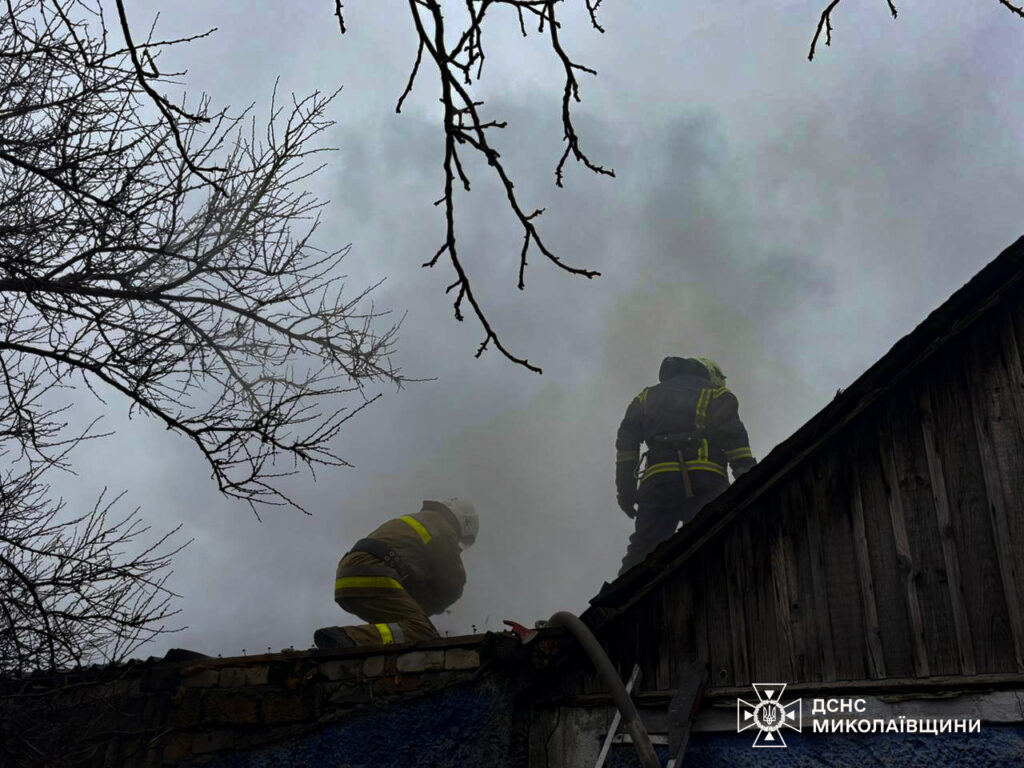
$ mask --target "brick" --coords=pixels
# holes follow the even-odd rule
[[[181,727],[196,725],[202,722],[201,707],[202,696],[199,692],[182,688],[173,700],[173,707],[170,712],[169,720],[170,724]]]
[[[234,746],[234,734],[229,731],[216,731],[197,734],[193,739],[192,744],[192,753],[199,754],[228,749]]]
[[[136,695],[141,693],[141,681],[137,678],[133,679],[115,681],[112,685],[110,691],[111,695],[116,698],[121,698]]]
[[[172,697],[164,693],[151,694],[145,698],[142,710],[142,717],[145,722],[153,722],[160,721],[168,717],[170,711],[173,704]]]
[[[218,683],[220,687],[233,687],[237,688],[264,685],[268,683],[269,670],[268,666],[252,666],[248,667],[232,667],[220,669]]]
[[[163,760],[164,764],[173,765],[183,761],[192,751],[192,735],[184,733],[177,733],[169,736],[163,748]]]
[[[397,658],[397,670],[400,672],[411,672],[434,671],[444,669],[444,651],[437,651],[420,651],[403,654]]]
[[[403,675],[396,675],[395,680],[397,692],[406,692],[416,690],[420,684],[420,675],[416,674],[407,674]]]
[[[311,717],[313,713],[313,705],[310,697],[297,692],[273,691],[265,696],[261,703],[261,721],[267,724],[298,721]]]
[[[241,693],[226,694],[216,693],[209,693],[203,700],[203,710],[206,722],[225,723],[259,723],[260,704],[258,699]]]
[[[163,762],[161,752],[159,748],[152,747],[144,750],[140,757],[138,757],[133,765],[139,768],[162,768]]]
[[[329,706],[346,706],[366,703],[372,700],[372,687],[369,683],[351,684],[340,683],[325,686],[324,690]]]
[[[137,760],[141,760],[144,754],[143,742],[138,739],[127,739],[122,742],[119,756],[120,764],[124,765],[130,762],[133,763]]]
[[[378,677],[384,674],[385,670],[385,664],[386,660],[384,656],[373,656],[365,659],[363,663],[363,673],[367,678]]]
[[[324,663],[319,666],[320,673],[328,680],[334,681],[345,680],[353,680],[359,678],[363,671],[365,665],[363,660],[359,659],[341,660],[328,662]]]
[[[460,670],[471,669],[479,667],[480,663],[479,655],[477,651],[472,649],[463,649],[453,648],[445,651],[444,668],[448,670]]]
[[[192,670],[186,670],[182,676],[182,685],[189,687],[212,687],[217,685],[219,674],[217,669],[204,669],[192,668]]]
[[[83,698],[83,691],[79,688],[72,688],[68,690],[58,690],[54,696],[53,700],[56,707],[71,709],[81,705]]]
[[[148,669],[145,675],[141,680],[141,688],[143,692],[166,691],[173,691],[179,687],[181,679],[181,670],[175,665],[157,665]]]

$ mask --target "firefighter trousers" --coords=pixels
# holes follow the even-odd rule
[[[683,493],[668,495],[660,495],[638,501],[634,532],[630,537],[628,546],[619,571],[621,575],[644,560],[660,543],[670,537],[681,523],[689,522],[703,506],[721,493],[725,489],[716,485],[702,487],[694,484],[695,496],[687,499]]]
[[[368,623],[340,628],[356,646],[385,645],[395,643],[408,643],[439,637],[439,633],[421,607],[403,588],[385,588],[369,590],[364,588],[353,590],[339,589],[334,597],[342,610],[355,615]],[[355,595],[345,594],[354,591]]]

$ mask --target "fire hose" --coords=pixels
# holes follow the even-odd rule
[[[609,688],[612,698],[622,717],[622,721],[629,733],[643,768],[661,768],[661,763],[655,751],[645,727],[634,704],[621,679],[604,650],[588,627],[575,615],[566,611],[558,611],[550,617],[549,625],[565,627],[579,643],[587,654],[597,671]]]

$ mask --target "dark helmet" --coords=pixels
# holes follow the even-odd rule
[[[713,360],[702,358],[665,357],[659,371],[659,381],[664,381],[678,376],[687,375],[709,378],[714,387],[724,386],[725,376],[720,367]]]

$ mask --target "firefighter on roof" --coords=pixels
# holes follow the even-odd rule
[[[320,648],[373,645],[409,642],[440,637],[428,616],[441,613],[461,597],[466,579],[460,551],[475,541],[479,526],[478,516],[470,502],[454,498],[443,501],[424,501],[420,512],[388,521],[356,543],[337,565],[334,598],[341,609],[366,621],[364,625],[317,629],[313,641]]]
[[[658,384],[644,389],[632,400],[620,425],[616,441],[616,488],[619,507],[636,522],[620,571],[620,575],[640,562],[663,540],[672,535],[679,523],[687,523],[708,502],[728,487],[727,464],[731,465],[734,477],[739,477],[756,463],[751,451],[746,430],[738,415],[738,401],[725,385],[725,375],[714,361],[702,358],[666,357],[661,364]],[[646,461],[641,468],[640,443],[646,443]]]

